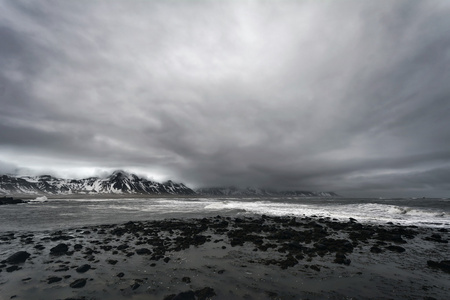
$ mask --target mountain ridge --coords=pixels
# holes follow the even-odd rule
[[[288,197],[340,197],[335,192],[317,192],[293,190],[289,191],[282,191],[249,187],[245,188],[229,187],[215,187],[201,188],[193,190],[182,183],[177,183],[170,180],[161,183],[143,178],[131,173],[126,172],[122,170],[117,170],[108,176],[103,178],[95,177],[90,177],[82,179],[65,179],[54,177],[50,175],[31,176],[25,175],[0,175],[0,195],[10,195],[14,194],[29,195],[106,195],[110,194],[119,195],[149,195],[198,196],[219,197],[223,196],[232,197],[279,197],[283,196]]]
[[[90,195],[103,194],[123,194],[176,195],[195,195],[194,191],[186,186],[182,183],[176,183],[172,181],[161,183],[138,177],[137,175],[128,173],[124,171],[118,170],[105,178],[94,177],[90,177],[82,179],[63,179],[54,177],[50,175],[32,176],[18,176],[4,175],[0,176],[0,194],[12,194],[59,195],[82,194]]]
[[[200,195],[207,196],[216,196],[218,197],[223,196],[246,197],[308,197],[340,197],[339,195],[333,192],[321,192],[311,191],[289,190],[278,190],[257,188],[253,187],[241,188],[232,186],[228,187],[215,187],[203,188],[195,189],[195,192]]]

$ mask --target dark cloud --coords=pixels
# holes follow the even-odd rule
[[[118,167],[160,178],[172,178],[194,186],[227,185],[298,189],[331,190],[344,194],[359,196],[413,195],[448,196],[449,188],[445,180],[450,165],[449,126],[450,38],[448,34],[450,5],[447,1],[412,1],[340,2],[295,1],[277,2],[231,1],[226,3],[210,1],[148,1],[144,2],[110,1],[0,1],[0,158],[9,164],[2,169],[81,176],[98,174]]]

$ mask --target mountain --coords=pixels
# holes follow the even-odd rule
[[[119,170],[104,178],[93,177],[82,179],[66,179],[56,178],[49,175],[35,176],[16,176],[6,175],[0,176],[0,194],[41,194],[56,195],[79,194],[135,194],[174,195],[194,195],[195,192],[181,183],[177,183],[170,181],[162,183],[154,182],[120,170]]]
[[[280,191],[254,188],[220,187],[202,188],[195,191],[180,183],[176,183],[170,180],[163,183],[148,180],[126,172],[121,170],[117,170],[105,178],[92,177],[83,179],[63,179],[54,177],[49,175],[33,176],[20,176],[4,175],[0,176],[0,195],[16,195],[20,194],[43,195],[60,195],[83,194],[91,195],[102,194],[157,195],[196,195],[214,197],[294,197],[339,197],[336,193],[330,192],[290,191]]]
[[[232,187],[222,187],[200,188],[195,190],[196,193],[203,196],[213,196],[248,197],[338,197],[340,196],[333,192],[322,192],[300,191],[285,191],[269,190],[257,188],[253,188],[249,187],[244,189],[231,186]]]

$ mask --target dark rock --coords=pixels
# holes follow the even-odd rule
[[[120,278],[124,277],[125,274],[122,272],[121,272],[116,275],[116,276]]]
[[[182,292],[176,295],[171,298],[164,297],[166,298],[163,299],[168,300],[195,300],[195,293],[192,291],[185,291],[187,292]]]
[[[182,280],[182,282],[188,283],[192,282],[191,281],[190,277],[183,277]]]
[[[77,251],[81,250],[83,247],[81,244],[75,244],[74,246],[74,250]]]
[[[140,287],[140,284],[136,282],[131,286],[132,291],[133,290],[135,290]]]
[[[351,260],[346,257],[343,253],[336,253],[336,257],[334,261],[334,262],[339,264],[350,265],[351,261]]]
[[[91,266],[89,264],[85,264],[81,266],[80,265],[77,269],[76,267],[76,272],[81,273],[83,273],[89,270],[90,268],[91,270]]]
[[[211,298],[216,295],[216,294],[213,289],[209,287],[205,287],[205,288],[198,290],[197,289],[194,293],[197,297],[198,300],[206,300]]]
[[[168,257],[166,257],[162,260],[166,263],[168,263],[170,260],[170,258]]]
[[[425,240],[430,241],[432,241],[440,243],[448,243],[448,240],[446,240],[442,239],[441,235],[439,234],[433,234],[429,237],[426,237]]]
[[[29,253],[25,251],[20,251],[13,254],[6,259],[6,262],[10,264],[16,264],[23,263],[30,257],[30,253]]]
[[[7,268],[6,269],[7,272],[12,272],[20,269],[18,266],[14,265],[15,266],[11,266]]]
[[[117,245],[117,250],[123,250],[129,248],[129,246],[125,244],[123,244],[118,246]]]
[[[48,278],[47,279],[47,283],[50,284],[61,281],[63,279],[60,277],[52,276]]]
[[[34,248],[38,250],[44,250],[45,248],[46,247],[40,244],[37,245],[35,245]]]
[[[389,246],[385,248],[387,249],[394,252],[401,253],[406,251],[406,249],[402,247],[393,245]]]
[[[64,272],[69,270],[69,267],[67,266],[60,266],[60,268],[55,270],[55,272]]]
[[[316,265],[312,265],[311,264],[310,269],[312,269],[318,272],[320,271],[320,267]]]
[[[116,263],[119,261],[115,260],[110,259],[106,260],[106,262],[112,265],[118,264]]]
[[[86,283],[86,279],[84,278],[80,278],[82,279],[78,279],[71,283],[70,286],[72,288],[80,288],[84,287]]]
[[[439,269],[447,273],[450,273],[450,260],[445,260],[440,262],[434,261],[429,260],[428,262],[427,260],[427,265],[431,268]]]
[[[67,253],[68,251],[68,245],[64,243],[61,243],[56,246],[50,249],[50,253],[53,255],[62,255]]]
[[[141,249],[137,249],[135,250],[136,254],[141,255],[146,255],[151,254],[151,251],[147,248],[139,248]]]
[[[383,252],[382,249],[381,249],[378,247],[374,246],[370,248],[370,252],[375,253],[381,253]]]
[[[15,204],[29,203],[27,202],[29,201],[25,201],[20,199],[14,199],[11,197],[2,197],[4,198],[0,198],[0,205]]]

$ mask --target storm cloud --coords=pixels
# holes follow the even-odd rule
[[[52,173],[56,175],[82,177],[120,168],[158,179],[173,179],[195,187],[234,185],[285,189],[330,190],[349,196],[450,196],[450,3],[445,1],[85,1],[0,1],[0,172]]]

